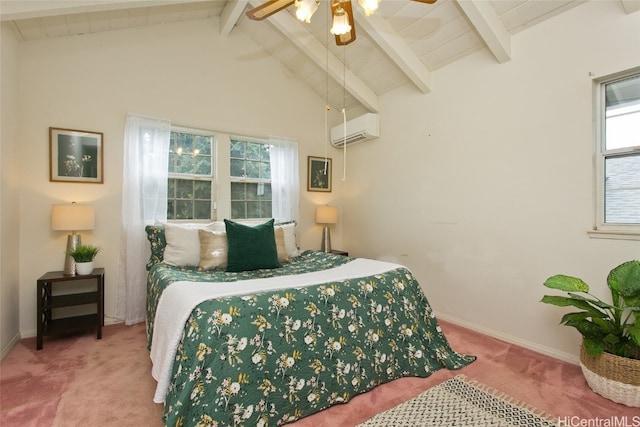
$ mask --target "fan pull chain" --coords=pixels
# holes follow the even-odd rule
[[[342,110],[343,120],[344,141],[343,148],[343,174],[342,181],[346,181],[347,159],[347,151],[346,136],[347,130],[346,105],[346,44],[343,48],[343,106]]]
[[[346,140],[347,128],[346,121],[347,123],[346,115],[346,111],[344,108],[342,109],[343,121],[344,139],[345,143],[343,145],[343,175],[342,180],[345,181],[346,179],[346,175],[347,153],[347,147]]]
[[[331,108],[329,102],[329,33],[330,32],[326,31],[326,46],[325,44],[326,52],[326,60],[325,64],[326,70],[326,80],[325,84],[326,96],[326,102],[324,114],[324,131],[325,135],[324,142],[324,174],[327,175],[328,173],[328,146],[329,144],[328,115]],[[327,19],[327,27],[329,27],[331,20],[331,5],[329,4],[326,15]]]

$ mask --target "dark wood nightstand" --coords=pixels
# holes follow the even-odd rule
[[[332,249],[330,253],[339,255],[348,256],[349,256],[348,252],[347,251],[343,251],[334,249]]]
[[[64,275],[62,271],[47,272],[37,280],[37,351],[43,348],[43,336],[48,335],[53,335],[63,332],[86,329],[95,327],[97,339],[102,339],[102,327],[104,323],[104,268],[95,268],[91,274],[70,276]],[[96,284],[95,291],[81,292],[58,295],[53,294],[54,283],[56,287],[80,280],[94,280]],[[53,310],[57,308],[76,306],[88,304],[96,304],[96,314],[67,317],[53,318]]]

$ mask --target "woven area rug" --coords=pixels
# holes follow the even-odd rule
[[[492,426],[497,427],[520,426],[524,427],[543,426],[557,426],[558,419],[543,413],[528,405],[513,399],[501,392],[473,380],[469,380],[463,375],[459,375],[429,389],[412,399],[377,415],[356,427],[397,427],[404,426],[427,427],[452,427],[456,426],[465,427],[473,427]]]

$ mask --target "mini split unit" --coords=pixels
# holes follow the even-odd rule
[[[336,126],[331,129],[331,142],[334,147],[342,147],[346,144],[347,145],[379,137],[379,114],[368,113],[346,122],[346,126],[344,123]]]

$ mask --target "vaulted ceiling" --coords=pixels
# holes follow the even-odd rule
[[[308,25],[295,19],[293,6],[277,13],[263,21],[252,21],[244,13],[267,0],[126,0],[44,1],[0,0],[0,15],[4,25],[12,25],[24,41],[69,36],[198,19],[219,19],[220,34],[230,37],[236,32],[242,32],[255,41],[260,49],[237,59],[248,61],[268,54],[281,62],[288,70],[315,90],[333,108],[377,112],[379,108],[379,95],[408,83],[418,93],[427,93],[432,89],[431,72],[476,51],[487,50],[497,63],[508,62],[512,57],[511,36],[543,21],[580,5],[589,0],[438,0],[432,5],[408,0],[382,0],[378,11],[372,16],[365,16],[356,0],[352,0],[357,39],[347,46],[338,47],[329,33],[329,4],[327,0],[320,0],[320,8]],[[605,0],[618,3],[621,13],[632,13],[640,10],[640,0]]]

